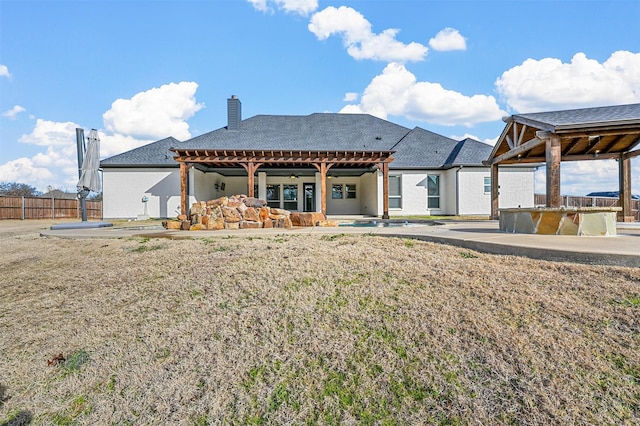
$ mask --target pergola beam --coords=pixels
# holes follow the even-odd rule
[[[170,150],[175,153],[174,160],[180,164],[181,178],[181,209],[183,214],[188,214],[188,168],[195,164],[199,164],[214,167],[243,167],[247,173],[248,196],[255,196],[255,171],[262,166],[301,167],[315,167],[321,173],[321,210],[326,216],[327,173],[332,166],[350,167],[365,167],[376,166],[382,170],[384,178],[383,183],[383,217],[388,217],[388,175],[389,163],[393,161],[392,154],[396,151],[327,151],[229,150],[205,149],[187,149],[171,148]]]

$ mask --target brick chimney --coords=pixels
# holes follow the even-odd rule
[[[227,129],[236,131],[240,130],[241,118],[241,103],[236,95],[232,95],[227,101],[228,113],[228,124]]]

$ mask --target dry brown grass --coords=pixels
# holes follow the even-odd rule
[[[69,240],[38,237],[38,229],[46,226],[0,224],[0,425],[26,423],[37,424],[637,424],[640,420],[640,269],[577,265],[490,255],[418,241],[360,235],[286,235],[185,240],[135,239]],[[67,361],[48,366],[46,362],[61,352]]]

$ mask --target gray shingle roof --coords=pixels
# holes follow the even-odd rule
[[[493,148],[492,146],[474,139],[466,138],[465,140],[459,141],[451,156],[446,163],[445,166],[458,166],[463,165],[467,166],[474,165],[479,165],[483,159],[486,159],[490,154]]]
[[[394,160],[390,165],[391,169],[414,168],[447,168],[462,165],[480,165],[482,160],[486,159],[492,150],[491,146],[469,138],[459,141],[416,127],[392,148],[397,151],[394,155]]]
[[[224,127],[182,142],[172,137],[167,138],[106,159],[101,162],[101,167],[178,167],[169,148],[235,150],[286,150],[395,151],[394,160],[390,165],[391,169],[412,168],[445,168],[457,165],[479,165],[491,153],[491,146],[469,139],[457,141],[417,127],[413,130],[366,114],[315,113],[307,116],[292,116],[258,115],[242,121],[240,131],[228,130]]]
[[[518,122],[530,121],[539,124],[539,129],[544,129],[553,132],[564,128],[589,127],[595,125],[604,125],[627,124],[630,122],[636,122],[640,123],[640,104],[630,104],[626,105],[620,105],[577,109],[523,114],[516,114],[511,117]]]
[[[168,150],[172,147],[176,146],[181,143],[176,139],[172,137],[166,138],[102,160],[100,163],[102,167],[133,167],[138,166],[179,167],[173,158],[173,153]]]
[[[259,115],[242,121],[240,131],[232,131],[222,128],[188,140],[181,144],[180,148],[217,149],[295,150],[388,150],[410,130],[406,128],[366,114],[315,113],[307,116],[291,116]]]

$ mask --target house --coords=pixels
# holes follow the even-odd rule
[[[182,142],[170,137],[106,159],[102,161],[104,218],[125,218],[144,213],[154,217],[173,217],[187,210],[191,203],[233,194],[245,194],[267,200],[268,205],[294,211],[320,211],[330,215],[404,216],[409,215],[489,215],[491,211],[490,168],[482,165],[492,151],[491,146],[472,139],[457,141],[417,127],[411,129],[365,114],[316,113],[304,116],[276,115],[259,115],[242,120],[240,100],[234,96],[227,100],[228,109],[227,126]],[[500,202],[502,206],[534,206],[534,167],[514,165],[501,170]]]

